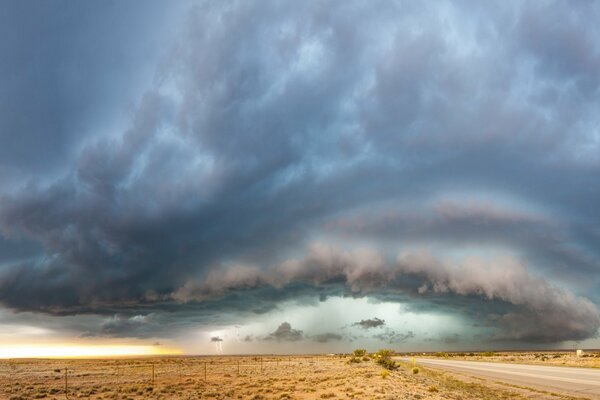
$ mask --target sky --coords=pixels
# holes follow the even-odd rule
[[[128,346],[147,352],[179,352],[185,354],[298,353],[347,352],[359,347],[405,351],[600,347],[600,38],[600,3],[588,1],[338,1],[63,1],[0,1],[0,357],[19,355],[18,349],[69,346],[73,348]]]

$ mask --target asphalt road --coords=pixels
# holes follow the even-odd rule
[[[417,359],[417,366],[433,367],[441,369],[464,373],[477,377],[488,378],[493,381],[502,381],[507,383],[549,391],[596,399],[600,399],[600,369],[568,367],[542,366],[517,364],[470,361],[427,359]],[[402,361],[411,361],[406,358]]]

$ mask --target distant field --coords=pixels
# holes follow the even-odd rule
[[[568,366],[577,367],[600,368],[600,350],[585,351],[582,357],[577,357],[574,351],[566,352],[562,351],[512,352],[455,352],[419,353],[419,355],[425,357],[453,359],[471,361],[501,362],[516,363],[522,363],[540,365]],[[412,353],[406,353],[408,357]]]
[[[566,397],[495,384],[490,386],[474,379],[458,378],[453,375],[423,368],[413,371],[414,365],[400,364],[399,368],[391,371],[385,370],[368,357],[349,364],[350,357],[346,356],[186,357],[131,359],[72,360],[0,360],[0,398],[13,400],[46,398],[51,399],[77,398],[98,399],[382,399],[452,399],[456,400],[477,399],[571,399]]]

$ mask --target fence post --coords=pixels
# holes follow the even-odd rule
[[[68,399],[68,368],[65,368],[65,398]]]
[[[152,387],[154,390],[155,382],[155,366],[153,361],[152,366]]]
[[[207,380],[207,376],[206,378],[207,372],[207,366],[206,364],[208,363],[204,362],[204,379],[205,383]]]

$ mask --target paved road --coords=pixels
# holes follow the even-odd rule
[[[465,373],[474,376],[482,377],[497,381],[555,392],[560,392],[578,396],[600,399],[600,369],[567,367],[544,366],[502,363],[430,359],[417,359],[417,365],[442,369]]]

